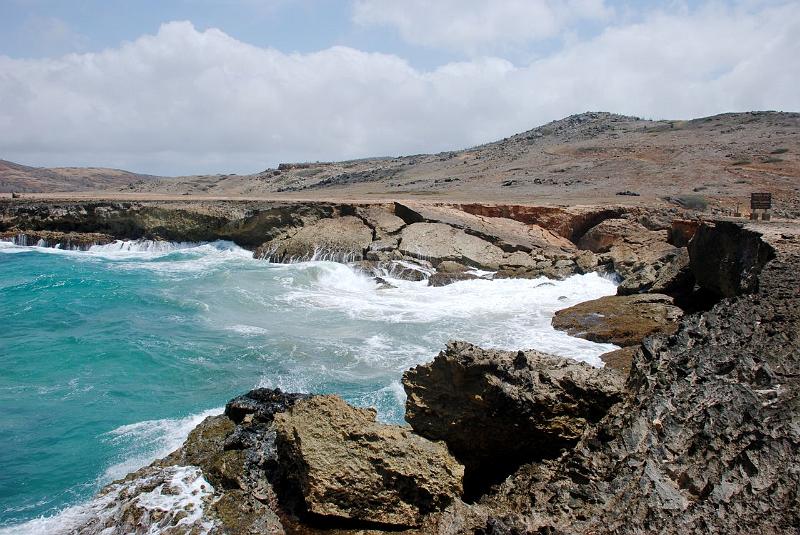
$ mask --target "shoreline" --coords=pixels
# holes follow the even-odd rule
[[[1,207],[4,232],[69,232],[125,229],[125,237],[243,236],[258,257],[285,262],[312,257],[320,251],[349,258],[374,276],[399,261],[432,267],[443,284],[469,279],[469,268],[493,269],[509,278],[561,277],[610,268],[623,279],[615,295],[560,311],[561,328],[591,340],[625,340],[623,363],[615,370],[582,369],[565,375],[559,358],[530,352],[497,352],[453,342],[432,362],[406,371],[403,384],[409,397],[405,412],[412,429],[401,432],[330,396],[298,398],[260,388],[230,401],[223,416],[205,419],[178,451],[112,485],[122,485],[112,522],[130,527],[141,520],[134,503],[121,496],[142,496],[141,480],[166,482],[184,467],[201,467],[181,484],[210,486],[194,505],[200,516],[169,511],[167,525],[200,527],[206,521],[210,530],[337,532],[408,530],[417,533],[547,529],[562,532],[644,528],[656,521],[670,533],[691,526],[789,528],[793,521],[790,489],[796,482],[794,473],[765,470],[776,463],[796,464],[791,427],[796,390],[798,302],[797,266],[800,262],[800,227],[781,221],[754,224],[722,219],[699,221],[657,209],[510,207],[489,210],[486,205],[286,203],[269,203],[250,212],[208,213],[207,208],[70,204],[40,204],[34,212]],[[319,455],[337,455],[338,448],[357,451],[363,435],[381,446],[361,453],[372,467],[355,478],[361,483],[338,487],[356,469],[343,460],[340,473],[318,463]],[[439,466],[431,473],[408,467],[390,452],[411,447],[424,465]],[[328,440],[311,447],[291,439],[319,426],[331,426]],[[408,496],[407,477],[412,488],[447,488],[431,502]],[[509,449],[508,433],[518,441],[520,421],[530,430],[529,446],[520,451]],[[753,456],[755,471],[730,470],[745,449]],[[371,470],[390,465],[393,479],[380,483]],[[696,406],[712,412],[714,425],[693,416]],[[253,460],[262,447],[271,452],[268,465]],[[721,494],[728,480],[739,482],[731,494]],[[713,521],[709,511],[722,509],[729,513]],[[707,449],[718,452],[718,462],[702,456]],[[751,436],[770,436],[754,442],[739,432],[743,427]],[[753,419],[730,426],[744,414],[757,414]],[[754,487],[756,478],[769,478],[769,486]],[[447,444],[444,451],[430,449],[429,442]],[[108,524],[86,524],[90,534]],[[365,508],[365,495],[381,496]],[[623,499],[630,507],[608,507]],[[638,321],[660,315],[660,322]],[[458,376],[458,390],[447,384]]]

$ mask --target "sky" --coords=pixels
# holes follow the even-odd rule
[[[258,172],[282,162],[335,160],[451,150],[496,140],[575,113],[605,111],[656,119],[694,118],[730,111],[769,110],[800,111],[800,0],[627,1],[611,0],[0,0],[0,158],[34,166],[103,166],[161,175]]]

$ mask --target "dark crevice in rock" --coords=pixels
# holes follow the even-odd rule
[[[576,442],[588,422],[597,422],[620,398],[622,379],[618,375],[567,359],[530,351],[510,352],[487,350],[462,342],[453,342],[430,363],[417,366],[405,372],[402,382],[407,393],[406,419],[417,433],[433,440],[442,440],[465,467],[465,498],[473,501],[525,463],[555,458]]]
[[[727,297],[758,292],[759,275],[764,266],[776,256],[773,247],[763,241],[759,233],[732,222],[719,221],[700,225],[689,245],[689,251],[692,271],[699,286],[716,294],[720,297]]]

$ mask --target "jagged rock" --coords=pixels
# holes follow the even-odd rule
[[[656,294],[636,294],[625,296],[608,296],[578,304],[556,312],[552,321],[553,327],[567,332],[571,335],[597,342],[606,342],[622,346],[638,345],[647,336],[658,333],[671,334],[677,329],[677,322],[683,314],[680,308],[674,305],[671,296]]]
[[[368,248],[368,252],[390,252],[396,249],[399,242],[399,238],[393,237],[387,238],[376,240],[371,243]]]
[[[375,277],[374,279],[376,283],[380,286],[376,289],[381,290],[393,289],[397,287],[390,283],[386,280],[381,277]]]
[[[639,223],[626,219],[606,219],[588,230],[580,239],[577,244],[580,249],[600,253],[608,252],[615,245],[622,243],[631,238],[635,239],[642,244],[652,241],[667,241],[666,233],[655,231],[651,231]]]
[[[464,264],[485,269],[494,270],[498,269],[503,260],[504,255],[502,250],[481,238],[467,234],[462,230],[440,223],[414,223],[404,228],[401,233],[400,251],[405,255],[430,261],[434,266],[446,260],[454,261]]]
[[[626,279],[618,286],[617,291],[618,295],[628,295],[645,292],[658,293],[674,296],[689,294],[694,286],[694,277],[691,270],[688,250],[684,248],[679,248],[675,252],[669,253],[657,260],[653,263],[642,268]]]
[[[307,509],[312,514],[397,526],[417,526],[426,514],[443,509],[460,496],[462,491],[463,467],[453,459],[443,444],[432,442],[414,434],[407,428],[376,423],[374,410],[351,407],[337,396],[317,396],[297,403],[287,412],[275,416],[277,445],[283,473],[302,495]]]
[[[503,478],[522,463],[557,455],[565,448],[575,443],[589,422],[597,422],[613,404],[619,401],[622,381],[619,376],[583,363],[534,351],[510,352],[484,349],[462,342],[452,342],[431,363],[417,366],[403,373],[403,385],[407,393],[406,418],[416,432],[433,440],[444,440],[453,454],[465,465],[468,482],[475,488]]]
[[[310,397],[303,394],[285,394],[280,391],[261,388],[231,400],[226,408],[227,415],[209,416],[190,432],[182,447],[163,459],[157,461],[104,488],[99,495],[103,509],[87,516],[86,521],[74,531],[83,535],[143,533],[225,533],[245,535],[283,534],[285,525],[296,527],[299,521],[282,507],[270,481],[277,461],[272,424],[273,415],[288,408],[298,400]]]
[[[459,209],[468,213],[488,217],[508,218],[528,224],[534,224],[574,242],[578,240],[588,229],[609,218],[619,218],[630,209],[623,207],[613,207],[575,206],[564,207],[503,204],[481,204],[474,203],[457,205]]]
[[[597,256],[590,251],[582,251],[575,257],[575,262],[578,268],[581,273],[588,273],[595,270],[599,264]]]
[[[495,279],[513,278],[519,278],[530,279],[544,277],[552,279],[562,280],[580,271],[577,265],[573,260],[565,259],[553,261],[548,259],[540,260],[536,260],[535,257],[531,257],[531,262],[527,265],[520,266],[504,265],[498,270],[494,276]]]
[[[64,232],[99,233],[112,236],[116,239],[144,239],[194,242],[198,241],[231,240],[243,247],[256,247],[285,233],[289,230],[337,214],[337,207],[328,203],[308,202],[243,201],[234,203],[221,201],[153,202],[66,201],[62,202],[25,200],[13,203],[0,204],[0,230],[47,230]]]
[[[252,415],[254,419],[264,422],[271,422],[275,414],[286,410],[299,400],[309,398],[309,394],[284,393],[279,389],[257,388],[231,400],[225,405],[225,415],[236,423],[241,423],[246,416]]]
[[[601,254],[604,259],[612,264],[614,270],[625,279],[630,277],[640,270],[648,268],[668,255],[676,253],[678,249],[668,242],[668,234],[667,230],[653,231],[649,230],[638,222],[625,219],[607,219],[589,230],[578,242],[578,248]]]
[[[709,225],[698,229],[710,243],[730,241],[721,248],[696,249],[691,261],[726,270],[725,258],[756,258],[768,247],[775,256],[760,268],[755,263],[747,273],[759,283],[740,285],[738,276],[726,287],[741,292],[717,303],[709,312],[684,316],[675,335],[651,337],[636,353],[623,400],[595,427],[588,429],[577,446],[556,462],[526,465],[482,501],[492,517],[504,518],[512,510],[522,522],[512,522],[512,527],[538,533],[765,533],[795,533],[800,522],[797,490],[800,485],[800,441],[798,417],[800,405],[800,244],[780,240],[780,226]]]
[[[439,287],[448,285],[455,282],[479,279],[480,277],[472,273],[464,272],[437,272],[430,276],[428,280],[428,286]]]
[[[372,230],[359,218],[354,216],[343,216],[343,217],[323,219],[303,227],[292,233],[264,243],[256,250],[254,257],[268,259],[279,262],[294,260],[308,260],[314,258],[325,258],[354,261],[363,259],[365,252],[372,242],[373,236]]]
[[[204,478],[201,470],[195,467],[170,465],[166,466],[153,465],[144,468],[106,486],[98,494],[98,498],[85,509],[80,526],[69,527],[69,533],[79,535],[120,535],[154,533],[176,534],[181,533],[218,533],[222,531],[221,523],[209,514],[215,490]],[[243,535],[249,532],[240,530]]]

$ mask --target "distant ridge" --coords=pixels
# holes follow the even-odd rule
[[[87,191],[122,187],[134,182],[157,180],[162,177],[130,172],[118,169],[86,167],[69,167],[49,168],[28,166],[0,159],[0,192],[68,192]]]
[[[0,160],[0,192],[60,192],[103,191],[135,196],[254,198],[289,196],[318,199],[340,198],[395,199],[411,196],[417,199],[475,202],[598,203],[647,203],[656,201],[678,204],[711,205],[723,212],[732,210],[754,191],[771,191],[776,202],[776,214],[800,214],[800,113],[756,111],[724,114],[691,120],[649,120],[606,112],[586,112],[566,117],[497,141],[465,149],[429,154],[367,158],[336,162],[290,162],[249,175],[224,174],[167,178],[99,168],[35,168]]]

